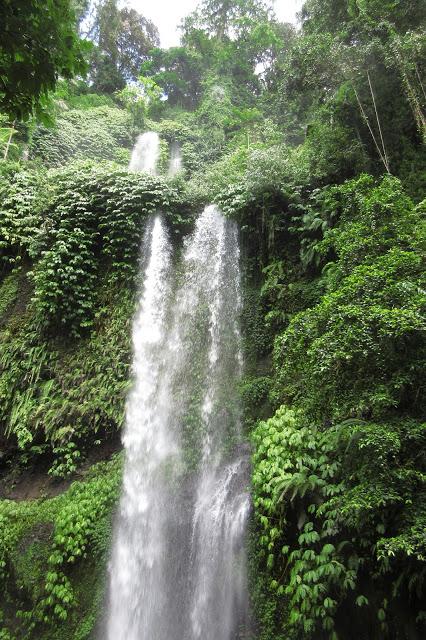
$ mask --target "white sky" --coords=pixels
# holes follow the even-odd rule
[[[151,19],[158,28],[160,33],[161,42],[161,46],[165,48],[178,45],[180,35],[177,28],[183,18],[194,10],[199,3],[198,0],[127,0],[127,4],[139,11],[143,15]],[[275,0],[275,12],[279,20],[283,22],[287,22],[296,23],[296,12],[300,10],[304,0]]]

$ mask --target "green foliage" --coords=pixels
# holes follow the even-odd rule
[[[324,240],[316,247],[324,256],[330,250],[337,254],[339,261],[339,271],[342,275],[348,273],[361,263],[372,260],[376,257],[397,246],[403,249],[420,249],[419,244],[423,241],[424,223],[399,181],[389,176],[377,182],[370,176],[362,175],[355,180],[350,181],[339,187],[333,187],[323,190],[321,194],[316,195],[315,207],[320,209],[320,215],[323,220],[338,220],[338,224],[324,234]]]
[[[0,286],[0,323],[4,316],[16,299],[18,294],[19,278],[19,273],[16,271],[6,277],[3,281]]]
[[[0,212],[0,245],[4,260],[14,263],[28,254],[37,259],[33,274],[35,287],[34,304],[43,322],[55,326],[66,326],[74,335],[92,325],[96,293],[96,285],[101,273],[108,273],[111,281],[132,280],[137,270],[137,262],[144,218],[159,207],[166,211],[178,200],[174,189],[158,178],[130,173],[111,164],[92,164],[86,162],[68,166],[62,170],[50,174],[46,182],[46,174],[20,173],[3,186],[4,199]],[[46,185],[40,193],[41,184]]]
[[[23,169],[18,165],[10,169],[9,173],[4,176],[0,184],[0,262],[3,270],[9,265],[17,265],[30,253],[40,234],[40,217],[48,199],[49,189],[44,171],[37,172]]]
[[[186,30],[195,28],[204,29],[209,34],[216,37],[220,40],[229,39],[236,34],[238,38],[244,35],[251,29],[254,22],[261,21],[268,19],[271,10],[270,5],[262,0],[237,0],[231,4],[222,0],[204,0],[200,5],[197,11],[186,19]],[[187,39],[190,35],[186,33]]]
[[[0,427],[9,444],[17,443],[23,464],[45,453],[51,460],[51,476],[65,476],[73,472],[98,433],[109,436],[122,426],[124,401],[128,383],[130,353],[129,324],[134,308],[134,293],[141,239],[146,216],[160,207],[166,212],[172,230],[177,234],[188,222],[180,212],[183,201],[174,188],[161,179],[142,174],[129,173],[114,164],[73,163],[62,169],[49,172],[17,171],[18,167],[11,170],[2,186],[4,196],[0,214],[4,268],[16,268],[3,282],[1,292]],[[34,264],[28,272],[28,260]]]
[[[197,103],[197,89],[212,73],[223,82],[224,77],[232,86],[232,94],[239,106],[246,108],[254,105],[254,99],[261,91],[261,83],[255,69],[258,64],[267,66],[280,44],[281,30],[273,15],[272,3],[258,0],[238,0],[231,3],[213,0],[203,1],[193,13],[186,17],[183,23],[183,43],[187,54],[183,61],[183,78],[187,77],[187,67],[191,71],[190,76],[195,79],[194,85],[189,87],[192,100]],[[182,61],[182,54],[178,50],[177,54]],[[173,80],[172,74],[166,79]]]
[[[424,322],[422,318],[426,302],[422,286],[420,258],[414,254],[394,249],[370,265],[356,267],[351,275],[345,278],[337,291],[326,295],[318,306],[299,314],[292,320],[288,329],[277,340],[275,350],[276,363],[280,369],[276,384],[281,385],[285,396],[300,401],[321,419],[338,418],[346,415],[365,416],[403,410],[418,413],[422,407],[423,367],[425,348],[423,336]]]
[[[307,134],[307,138],[301,154],[306,155],[306,162],[309,168],[310,178],[313,184],[332,184],[354,176],[368,168],[368,161],[362,143],[358,140],[353,138],[352,134],[347,128],[326,122],[319,119],[314,123],[310,124]]]
[[[55,498],[16,503],[6,500],[0,501],[0,523],[1,535],[0,552],[3,586],[2,603],[18,589],[20,594],[14,605],[22,608],[6,622],[5,630],[19,629],[20,637],[24,637],[28,631],[41,638],[49,628],[51,636],[57,627],[65,638],[88,638],[93,625],[88,624],[84,635],[79,629],[81,614],[76,617],[78,610],[86,611],[96,594],[84,594],[89,602],[80,599],[82,595],[79,583],[82,579],[79,571],[94,572],[98,583],[102,581],[109,543],[111,512],[118,495],[121,473],[121,465],[119,457],[113,457],[111,461],[97,464],[88,471],[84,481],[74,482],[67,492]]]
[[[26,457],[34,448],[34,438],[41,438],[49,444],[54,461],[52,474],[64,475],[75,470],[76,452],[66,452],[74,440],[91,442],[95,431],[112,432],[122,424],[124,396],[127,385],[129,356],[129,320],[133,311],[133,292],[143,217],[161,203],[169,202],[170,192],[160,180],[130,174],[109,165],[95,169],[86,163],[49,175],[27,172],[11,173],[7,183],[3,183],[4,195],[1,213],[3,224],[2,256],[6,266],[34,258],[34,303],[28,307],[32,287],[25,269],[16,270],[2,283],[1,296],[2,353],[0,360],[0,420],[2,432],[15,440]],[[53,327],[57,323],[76,336],[86,327],[97,328],[89,341],[77,343],[58,335],[53,343],[40,334],[40,321]],[[103,244],[93,242],[94,233],[103,238]]]
[[[0,9],[0,39],[1,43],[0,56],[0,111],[8,113],[12,117],[24,118],[36,111],[40,113],[45,105],[48,91],[54,89],[58,75],[69,78],[87,71],[84,55],[88,50],[87,44],[79,40],[76,31],[75,19],[68,0],[37,0],[25,1],[19,0],[13,3],[3,2]]]
[[[144,125],[148,106],[148,101],[139,83],[134,85],[125,87],[120,91],[116,92],[115,96],[119,103],[125,107],[132,117],[132,123],[134,127],[142,129]]]
[[[133,126],[131,114],[112,106],[97,106],[89,108],[82,107],[80,98],[78,108],[60,112],[53,127],[47,128],[40,126],[33,133],[29,150],[31,158],[42,160],[45,165],[52,167],[60,166],[73,159],[88,159],[113,160],[127,165],[129,157],[123,154],[123,149],[128,149],[131,145],[133,137]]]
[[[265,72],[270,84],[265,96],[265,110],[282,124],[287,141],[301,143],[306,131],[308,144],[308,153],[316,163],[315,171],[325,177],[323,184],[351,177],[354,165],[364,170],[380,172],[384,170],[402,177],[408,169],[402,165],[406,154],[416,159],[416,179],[424,185],[424,163],[421,143],[425,133],[425,97],[420,69],[424,63],[424,28],[426,13],[421,2],[397,3],[354,2],[347,0],[320,2],[313,0],[304,4],[302,30],[286,48],[281,47],[271,68]],[[343,150],[349,149],[352,162],[345,158]]]
[[[53,343],[43,338],[35,328],[32,316],[20,318],[19,324],[9,321],[1,334],[2,350],[0,361],[0,423],[2,430],[13,442],[15,438],[19,447],[30,458],[38,454],[33,448],[35,440],[46,442],[53,458],[51,475],[66,475],[74,470],[80,456],[89,446],[93,446],[93,439],[97,433],[110,434],[120,428],[123,422],[124,398],[128,383],[130,352],[129,322],[134,308],[132,289],[123,290],[123,286],[113,289],[107,283],[98,295],[95,321],[96,331],[92,333],[90,339],[78,342],[57,338]],[[74,449],[72,443],[79,445]]]
[[[261,296],[264,307],[267,311],[264,320],[271,333],[277,334],[285,328],[293,316],[298,312],[314,305],[320,300],[324,292],[325,286],[321,279],[307,276],[300,262],[295,260],[295,255],[288,251],[283,259],[273,261],[263,269],[264,281],[261,290]],[[302,260],[304,256],[302,252]]]
[[[254,426],[255,420],[267,417],[270,413],[270,406],[268,401],[268,397],[270,390],[272,381],[270,377],[266,376],[260,376],[256,377],[244,377],[240,385],[240,391],[242,403],[245,410],[244,415],[246,427],[250,428]]]
[[[53,476],[58,477],[66,477],[72,475],[77,469],[81,456],[81,454],[75,443],[70,441],[65,444],[54,447],[52,451],[55,457],[55,460],[48,473]]]
[[[138,77],[142,63],[147,57],[150,50],[159,44],[159,37],[158,30],[152,22],[140,14],[135,9],[126,7],[120,8],[116,0],[105,0],[96,6],[96,13],[92,33],[97,46],[94,50],[91,63],[91,74],[95,90],[101,93],[112,93],[117,90],[123,89],[127,80],[134,80]]]
[[[286,611],[284,618],[274,619],[277,631],[287,630],[289,637],[311,637],[323,630],[326,638],[348,633],[345,617],[349,616],[352,631],[355,627],[361,635],[368,629],[379,637],[393,638],[397,611],[407,606],[407,594],[420,605],[422,598],[424,543],[421,533],[425,524],[424,460],[419,452],[425,445],[426,427],[412,421],[374,423],[350,420],[321,431],[306,420],[303,413],[282,406],[272,418],[259,424],[253,435],[255,448],[253,477],[255,510],[259,528],[260,559],[270,578],[270,589]],[[371,613],[370,622],[356,617],[356,609],[367,604]],[[410,622],[404,619],[398,624],[407,626],[398,637],[406,637]]]
[[[173,47],[166,50],[157,48],[152,51],[149,59],[144,63],[142,68],[144,73],[153,79],[167,97],[168,104],[190,108],[197,107],[201,94],[201,82],[204,65],[201,53],[184,47]]]
[[[55,107],[58,114],[67,109],[86,110],[103,106],[110,107],[116,106],[116,104],[111,96],[101,94],[93,93],[92,88],[83,79],[76,79],[66,80],[60,79],[57,83],[52,99]]]
[[[244,303],[242,319],[243,341],[245,356],[250,373],[256,369],[257,364],[270,354],[272,343],[272,337],[271,333],[265,325],[264,321],[262,304],[259,294],[253,286],[247,286],[244,292]]]
[[[250,534],[250,583],[259,640],[300,640],[353,637],[389,640],[416,640],[424,635],[425,499],[424,309],[424,127],[426,107],[421,71],[425,60],[424,3],[365,0],[308,0],[304,5],[301,31],[277,23],[267,3],[245,0],[232,3],[209,0],[184,21],[181,47],[148,51],[157,41],[156,27],[135,12],[109,0],[99,3],[90,37],[95,39],[90,82],[59,80],[49,109],[57,122],[49,128],[16,122],[10,159],[17,159],[28,142],[31,162],[0,162],[0,428],[3,459],[12,467],[45,468],[52,481],[82,475],[99,442],[113,438],[121,427],[130,370],[130,329],[141,235],[147,215],[161,208],[176,242],[190,228],[195,210],[212,201],[240,223],[244,276],[243,336],[247,371],[240,387],[246,430],[253,430],[253,488],[255,512]],[[110,511],[117,497],[118,461],[99,467],[61,496],[40,501],[0,503],[0,560],[3,576],[0,622],[2,639],[88,640],[102,605],[102,576],[111,530]],[[167,163],[167,143],[180,142],[186,172],[171,181],[125,171],[133,139],[145,128],[161,135],[161,170]],[[29,61],[10,58],[17,73],[5,78],[15,92],[14,115],[0,116],[0,137],[7,141],[12,118],[44,107],[46,89],[53,87],[57,73],[52,65],[42,69],[28,98]],[[201,399],[202,347],[194,336],[194,358],[185,375],[195,382],[182,425],[185,471],[197,469]],[[79,45],[73,29],[63,77],[84,67],[75,57]],[[15,3],[24,35],[34,19]],[[74,0],[79,21],[88,9],[86,0]],[[0,68],[5,59],[9,36],[0,54]],[[25,54],[36,61],[38,45]],[[63,54],[50,47],[49,60]]]
[[[262,295],[267,321],[277,333],[274,352],[275,373],[268,399],[277,406],[286,401],[273,418],[259,424],[254,431],[253,486],[258,535],[251,559],[269,580],[258,581],[253,591],[267,638],[282,634],[287,638],[344,637],[349,633],[347,618],[359,636],[393,638],[396,627],[400,639],[409,637],[412,617],[408,606],[421,613],[425,550],[424,541],[425,494],[423,489],[425,425],[419,421],[424,414],[424,366],[426,351],[424,336],[425,288],[422,255],[424,236],[422,206],[415,207],[395,178],[386,177],[378,181],[365,175],[341,185],[314,190],[291,203],[291,237],[299,243],[286,248],[266,267]],[[250,394],[244,399],[250,415],[257,416]],[[357,618],[357,608],[368,606],[369,618]],[[268,610],[263,603],[267,596],[273,601]]]
[[[423,363],[425,347],[423,330],[425,304],[424,275],[419,248],[422,220],[395,180],[386,177],[377,187],[367,176],[325,192],[326,206],[323,210],[328,216],[331,208],[340,221],[332,228],[326,231],[318,249],[329,255],[331,250],[338,258],[328,264],[323,274],[329,291],[317,305],[294,316],[287,330],[276,340],[275,359],[278,372],[276,389],[280,399],[290,399],[300,403],[319,420],[339,419],[349,416],[380,416],[399,411],[419,415],[422,410]],[[336,195],[340,203],[340,209],[336,205]]]

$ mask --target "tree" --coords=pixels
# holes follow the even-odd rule
[[[147,76],[151,76],[156,83],[161,87],[168,100],[169,105],[177,105],[191,109],[198,105],[201,94],[201,83],[205,67],[202,54],[198,51],[185,47],[173,47],[169,49],[154,49],[151,53],[151,59],[143,64],[143,71]]]
[[[198,9],[185,19],[183,28],[185,33],[195,28],[201,29],[205,30],[208,34],[221,40],[232,39],[237,39],[245,35],[252,28],[253,23],[264,22],[268,21],[273,15],[272,9],[269,3],[262,0],[203,0]]]
[[[421,0],[306,0],[302,12],[305,29],[319,33],[326,31],[338,34],[342,40],[356,44],[360,38],[365,41],[373,34],[383,33],[385,39],[387,30],[382,27],[390,25],[399,32],[403,33],[424,23],[426,16],[426,4]]]
[[[266,79],[273,94],[267,93],[266,110],[285,126],[287,140],[301,141],[307,132],[311,148],[323,149],[330,153],[329,141],[320,132],[336,130],[347,131],[347,137],[360,141],[370,160],[370,170],[377,172],[385,171],[402,177],[411,171],[408,166],[403,166],[401,149],[409,149],[413,163],[424,163],[421,145],[426,133],[426,97],[421,70],[425,60],[424,31],[426,5],[419,0],[392,2],[372,0],[307,0],[302,11],[303,22],[301,31],[272,68],[274,73]],[[337,147],[332,156],[337,157],[340,151]]]
[[[91,4],[90,0],[70,0],[71,6],[75,14],[78,26],[80,25],[87,15],[89,11]]]
[[[86,71],[85,53],[88,49],[88,45],[82,42],[77,35],[75,17],[68,0],[0,0],[0,111],[7,113],[12,118],[23,119],[36,112],[41,111],[46,99],[48,91],[53,89],[59,76],[70,78]]]
[[[127,8],[119,9],[117,5],[117,0],[105,0],[98,6],[92,35],[97,46],[94,53],[92,64],[92,73],[95,90],[107,93],[111,93],[124,87],[126,80],[136,80],[140,72],[142,63],[147,59],[150,51],[159,44],[159,35],[156,26],[149,20],[132,9]]]
[[[186,50],[194,51],[202,60],[204,69],[203,80],[213,71],[214,75],[230,82],[233,86],[233,97],[240,107],[251,105],[261,92],[261,80],[259,70],[271,65],[281,39],[281,31],[273,13],[271,3],[259,0],[204,0],[195,12],[186,18],[182,27],[182,43]]]

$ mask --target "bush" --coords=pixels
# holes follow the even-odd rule
[[[253,476],[255,512],[259,530],[259,561],[269,577],[269,588],[277,607],[285,610],[275,622],[277,634],[285,630],[288,638],[345,637],[349,629],[360,637],[405,638],[410,626],[409,603],[420,611],[424,590],[424,528],[426,524],[426,493],[424,489],[425,463],[421,453],[426,443],[426,425],[408,420],[376,423],[350,420],[324,430],[307,420],[303,412],[282,406],[272,418],[259,424],[253,435],[255,448]],[[364,607],[368,613],[360,616],[356,609]]]
[[[53,128],[38,127],[33,134],[30,146],[30,158],[41,159],[45,165],[53,167],[62,165],[71,159],[97,159],[122,161],[120,147],[130,148],[135,134],[132,128],[131,116],[125,111],[112,106],[96,106],[92,108],[78,108],[63,112],[59,115]]]
[[[275,365],[277,369],[276,389],[281,398],[291,399],[301,405],[318,420],[326,421],[348,417],[375,417],[405,412],[418,416],[424,408],[422,390],[424,382],[423,369],[426,352],[423,316],[426,306],[421,258],[414,253],[393,249],[370,264],[357,266],[341,283],[338,290],[325,296],[318,305],[296,315],[285,332],[277,338],[275,346]]]
[[[118,497],[121,473],[121,459],[115,456],[111,461],[97,464],[90,469],[84,481],[74,482],[66,493],[50,499],[24,502],[0,501],[0,569],[3,581],[2,604],[13,594],[15,605],[22,607],[6,620],[5,632],[13,629],[23,638],[30,631],[42,638],[48,630],[51,637],[76,638],[88,638],[94,624],[82,624],[86,611],[91,617],[90,604],[97,596],[96,592],[86,592],[82,601],[81,585],[85,572],[94,573],[97,581],[96,591],[101,588],[110,540],[112,509]],[[80,635],[80,625],[86,626],[86,634]],[[79,566],[79,573],[73,567]]]
[[[93,163],[87,161],[74,163],[48,174],[29,171],[11,175],[2,188],[3,201],[0,205],[0,252],[4,262],[15,264],[26,256],[35,260],[34,275],[35,290],[34,304],[44,322],[57,327],[62,325],[75,334],[92,325],[96,287],[100,273],[108,272],[111,280],[131,281],[137,271],[139,250],[145,217],[159,208],[166,212],[178,205],[177,191],[162,179],[143,174],[131,173],[111,163]]]
[[[48,202],[50,189],[48,185],[45,171],[36,171],[16,165],[12,167],[0,183],[0,269],[4,270],[11,266],[19,263],[30,254],[41,232],[41,216],[44,208]]]
[[[337,222],[324,232],[324,239],[315,245],[322,255],[335,256],[334,261],[326,265],[322,280],[329,292],[317,304],[295,316],[286,330],[275,341],[275,364],[277,369],[276,392],[280,401],[292,401],[301,405],[318,420],[326,421],[350,417],[375,417],[406,412],[411,415],[419,415],[424,407],[422,397],[423,360],[426,349],[423,329],[426,300],[421,254],[421,218],[396,179],[386,177],[377,186],[373,178],[363,177],[323,192],[325,216]]]

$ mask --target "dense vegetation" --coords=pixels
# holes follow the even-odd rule
[[[137,283],[139,245],[146,217],[161,207],[177,244],[190,227],[195,213],[207,202],[215,202],[241,225],[245,300],[243,319],[246,365],[241,391],[247,435],[253,445],[253,520],[249,539],[253,634],[262,640],[357,639],[417,640],[425,636],[426,521],[425,326],[426,286],[424,273],[426,152],[425,38],[426,6],[421,0],[306,0],[300,30],[277,21],[269,4],[260,0],[206,0],[184,22],[180,47],[159,49],[157,28],[144,17],[104,0],[92,14],[88,2],[62,2],[0,2],[0,341],[0,435],[2,478],[0,509],[0,639],[83,640],[91,637],[101,605],[112,515],[120,482],[119,435],[129,380],[130,326]],[[167,165],[170,142],[180,142],[185,170],[174,178],[129,173],[126,166],[137,133],[156,129],[162,139],[161,174]],[[22,36],[40,44],[31,50],[9,35],[18,23]],[[57,43],[48,62],[41,55],[44,36]],[[50,18],[40,31],[40,11]],[[87,78],[66,79],[87,69]]]

